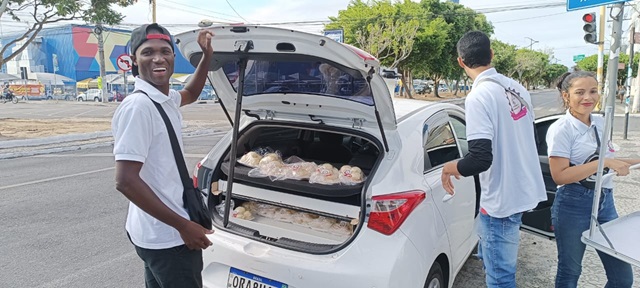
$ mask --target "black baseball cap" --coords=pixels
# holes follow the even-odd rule
[[[170,45],[173,52],[174,50],[173,39],[169,31],[160,25],[156,23],[152,23],[143,25],[133,30],[131,34],[130,45],[130,55],[135,55],[136,50],[146,41],[152,39],[158,39],[167,41]],[[139,74],[137,65],[132,65],[132,72],[133,76],[137,76]],[[150,30],[155,30],[154,33],[149,33]],[[157,33],[158,30],[161,33]]]

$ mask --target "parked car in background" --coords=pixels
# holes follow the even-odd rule
[[[71,101],[75,101],[76,99],[76,97],[72,94],[49,94],[46,96],[46,100],[60,100]]]
[[[449,90],[448,85],[444,83],[440,83],[438,87],[438,91],[441,92],[448,92]]]
[[[213,100],[217,103],[218,102],[218,98],[214,90],[212,89],[204,89],[201,93],[198,99],[198,100],[202,101],[207,100]]]
[[[414,89],[415,93],[420,94],[427,94],[432,93],[432,89],[430,86],[425,83],[421,83],[421,84],[414,85]]]
[[[77,97],[77,101],[83,102],[84,101],[90,101],[101,102],[102,100],[102,90],[100,89],[88,89],[88,90],[84,92],[79,94]],[[114,96],[109,93],[108,97],[112,98]]]

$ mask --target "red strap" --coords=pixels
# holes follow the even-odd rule
[[[158,39],[162,40],[171,41],[169,36],[164,34],[148,34],[146,38],[149,39]]]
[[[487,211],[483,208],[481,206],[480,210],[480,214],[481,213],[484,215],[488,215]]]

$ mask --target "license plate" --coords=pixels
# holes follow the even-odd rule
[[[259,276],[234,268],[230,268],[230,269],[227,287],[230,288],[288,288],[288,285],[263,277]]]

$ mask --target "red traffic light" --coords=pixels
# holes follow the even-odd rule
[[[582,19],[584,22],[591,23],[595,22],[595,13],[588,13],[583,15]]]

